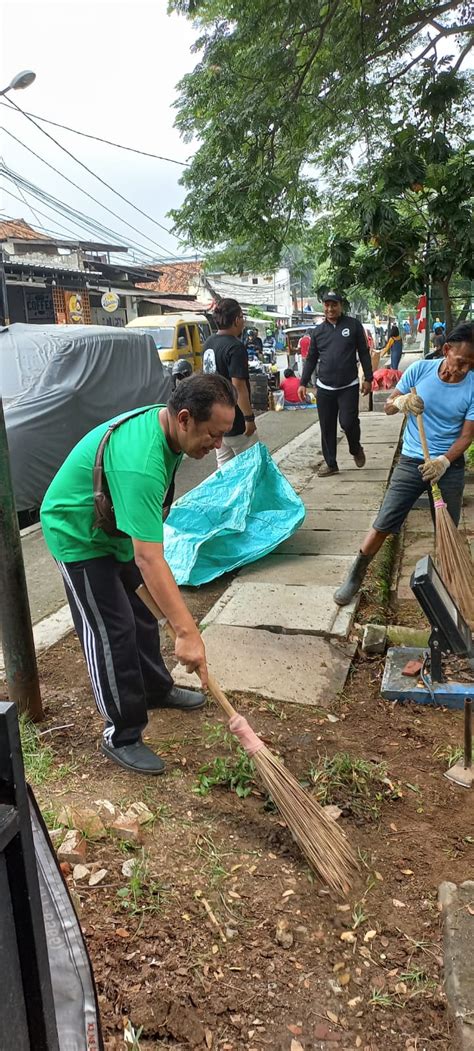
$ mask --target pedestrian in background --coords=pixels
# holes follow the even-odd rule
[[[254,413],[252,408],[247,351],[240,338],[244,328],[244,319],[241,307],[237,301],[229,298],[221,300],[213,313],[219,330],[210,336],[204,344],[203,353],[203,373],[217,373],[231,382],[236,391],[237,401],[233,426],[224,436],[221,444],[215,449],[218,467],[258,442]]]
[[[322,448],[325,463],[318,471],[318,477],[326,477],[337,473],[337,425],[338,421],[348,440],[349,448],[357,467],[362,468],[367,460],[361,444],[361,432],[359,414],[359,392],[358,361],[362,366],[364,377],[362,388],[363,394],[368,394],[372,386],[373,374],[371,358],[364,329],[359,320],[343,313],[342,296],[332,291],[324,296],[325,320],[314,329],[311,340],[309,353],[304,366],[299,393],[300,401],[306,401],[307,385],[317,365],[317,405],[321,432]]]
[[[381,357],[390,355],[390,368],[397,371],[403,351],[403,344],[399,329],[397,325],[392,325],[388,341],[382,351]]]
[[[304,335],[300,337],[297,346],[296,362],[299,374],[302,376],[304,365],[309,352],[311,340],[311,329],[308,329]]]
[[[299,396],[298,394],[300,382],[294,371],[288,368],[284,370],[284,378],[280,383],[280,388],[284,394],[285,402],[294,403],[299,403]]]

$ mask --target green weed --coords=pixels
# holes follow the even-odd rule
[[[395,1000],[395,998],[374,988],[372,991],[371,997],[368,1002],[370,1006],[387,1007],[402,1007],[403,1005]]]
[[[444,746],[440,745],[433,751],[433,758],[447,762],[449,767],[453,766],[463,758],[463,750],[461,747],[449,745]]]
[[[26,777],[33,785],[41,785],[48,781],[59,780],[68,775],[75,770],[75,765],[71,763],[65,763],[55,766],[55,758],[53,750],[50,745],[43,743],[35,724],[22,715],[19,720],[20,737]]]
[[[125,886],[117,890],[117,895],[120,899],[122,908],[131,915],[136,915],[148,912],[158,912],[163,902],[163,887],[150,877],[148,860],[143,847],[140,854],[134,861],[132,873]]]
[[[385,763],[373,763],[360,758],[353,758],[347,753],[336,753],[333,757],[325,756],[320,758],[317,766],[312,763],[308,775],[308,782],[314,789],[315,794],[321,805],[335,804],[359,818],[374,820],[379,817],[382,803],[386,801],[394,801],[400,797],[400,790],[388,778]]]
[[[207,796],[214,787],[224,787],[236,793],[239,798],[244,798],[250,794],[254,785],[254,764],[245,751],[239,746],[236,750],[235,754],[224,758],[216,757],[213,761],[202,766],[199,771],[196,784],[192,791],[201,796]]]
[[[143,1031],[143,1025],[136,1031],[132,1024],[128,1019],[124,1031],[124,1043],[127,1051],[140,1051],[140,1045],[139,1041]]]
[[[354,906],[352,914],[352,929],[355,930],[364,923],[368,919],[368,915],[365,913],[361,904]]]
[[[222,723],[211,724],[209,723],[205,723],[203,729],[203,736],[205,739],[207,747],[214,746],[217,744],[222,745],[230,751],[233,749],[235,742],[235,738],[225,727]]]
[[[41,807],[41,813],[46,826],[49,830],[62,828],[62,824],[58,816],[58,812],[50,805],[46,807]]]
[[[221,850],[215,843],[211,835],[200,834],[196,844],[198,852],[205,861],[212,883],[216,883],[228,876],[228,872],[223,863],[223,858],[229,855]]]

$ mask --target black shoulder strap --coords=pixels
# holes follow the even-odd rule
[[[125,422],[146,412],[154,408],[158,408],[158,405],[154,406],[153,405],[138,409],[117,420],[110,424],[100,442],[96,452],[93,470],[93,486],[94,498],[104,493],[108,493],[108,488],[105,476],[103,464],[104,451],[112,433]]]

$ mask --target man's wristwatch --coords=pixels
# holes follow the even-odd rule
[[[244,421],[247,422],[254,422],[255,420],[255,415],[253,414],[249,415],[244,415]]]

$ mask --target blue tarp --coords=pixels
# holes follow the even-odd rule
[[[178,499],[173,506],[164,528],[164,547],[165,557],[178,584],[200,585],[234,569],[263,557],[294,533],[304,520],[305,510],[303,503],[273,461],[265,445],[258,443],[227,463],[197,487]]]

